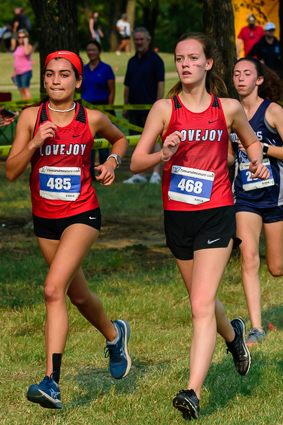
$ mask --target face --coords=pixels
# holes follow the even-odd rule
[[[49,61],[46,67],[44,78],[44,86],[50,99],[59,100],[68,100],[72,98],[76,89],[80,87],[82,79],[77,80],[76,76],[71,63],[67,60],[62,58],[58,60],[53,59]]]
[[[100,52],[98,48],[95,44],[89,44],[86,49],[86,51],[88,58],[92,61],[96,60],[100,56]]]
[[[244,97],[248,96],[255,90],[257,90],[258,86],[262,84],[264,80],[263,77],[258,77],[257,71],[255,66],[252,62],[243,60],[237,63],[234,68],[233,77],[233,81],[236,89],[240,96]]]
[[[144,53],[148,50],[150,42],[150,41],[151,40],[146,38],[146,34],[142,31],[137,31],[134,36],[134,40],[136,51],[140,53]]]
[[[18,36],[18,42],[21,46],[24,42],[24,38],[25,40],[26,36],[24,33],[19,33]]]
[[[255,26],[255,19],[252,17],[251,16],[248,20],[248,25],[251,29],[252,28]]]
[[[269,30],[265,30],[265,35],[268,37],[274,37],[275,31],[275,29],[271,29]]]
[[[175,52],[175,63],[177,72],[179,76],[181,82],[186,85],[189,84],[193,84],[204,81],[206,76],[206,71],[210,70],[213,65],[213,59],[206,59],[201,43],[193,39],[181,41],[176,47]]]

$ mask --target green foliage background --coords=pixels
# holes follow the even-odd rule
[[[159,0],[151,3],[157,4],[159,11],[153,43],[153,47],[158,47],[159,51],[172,53],[176,39],[185,32],[192,31],[203,31],[201,2],[194,0],[173,0],[169,1]],[[7,23],[13,24],[14,8],[20,6],[24,8],[25,13],[30,19],[32,26],[30,33],[30,37],[33,44],[37,42],[35,23],[35,17],[29,0],[22,0],[19,5],[19,0],[1,0],[0,9],[0,27],[2,27]],[[105,51],[109,51],[109,19],[111,12],[109,1],[96,1],[92,0],[88,2],[92,10],[98,10],[100,19],[102,23],[102,29],[105,35],[102,44]],[[88,20],[84,11],[85,5],[85,1],[81,0],[77,2],[78,14],[79,48],[84,49],[86,44],[90,37]],[[149,2],[142,0],[136,2],[135,26],[139,26],[144,25],[144,4]]]

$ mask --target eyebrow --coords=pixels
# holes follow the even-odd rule
[[[65,70],[59,70],[59,72],[71,72],[71,71],[67,69]],[[50,72],[54,72],[54,70],[50,69],[46,69],[45,72],[49,71]]]

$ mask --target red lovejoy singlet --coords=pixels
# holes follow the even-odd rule
[[[178,95],[172,98],[172,116],[167,130],[163,137],[162,141],[176,130],[182,133],[182,140],[177,151],[164,166],[162,182],[163,205],[165,210],[180,211],[194,211],[234,205],[229,178],[227,161],[229,136],[225,119],[220,100],[212,94],[211,104],[206,110],[200,113],[191,112],[183,105]],[[179,199],[187,199],[197,198],[198,205],[186,202]],[[203,201],[205,191],[209,192],[208,201]],[[180,171],[184,171],[184,175],[180,175]]]
[[[34,154],[31,159],[32,170],[30,176],[31,199],[32,203],[32,211],[34,215],[44,218],[58,219],[67,217],[82,213],[99,207],[99,205],[95,191],[92,185],[92,180],[90,172],[90,154],[94,139],[89,128],[86,109],[81,105],[77,103],[75,116],[71,123],[65,127],[58,127],[54,138],[47,138],[44,143]],[[36,134],[40,125],[47,121],[51,121],[48,110],[48,101],[40,106],[36,123],[34,135]],[[73,188],[74,182],[76,183],[74,190]],[[58,199],[61,195],[64,199]]]

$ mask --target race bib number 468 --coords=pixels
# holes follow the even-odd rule
[[[39,168],[39,173],[40,195],[42,198],[56,200],[73,201],[79,198],[81,187],[81,169],[77,167],[46,167]]]
[[[215,173],[196,169],[173,165],[172,168],[170,188],[168,193],[169,199],[190,204],[197,205],[206,202],[210,200]]]

